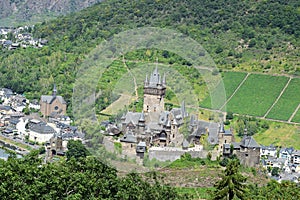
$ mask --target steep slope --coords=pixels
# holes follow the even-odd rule
[[[102,0],[38,0],[40,1],[32,0],[1,0],[0,5],[0,18],[2,22],[0,22],[0,26],[10,26],[10,23],[16,24],[31,21],[41,21],[48,17],[60,15],[65,14],[83,9],[101,1]]]
[[[29,97],[38,97],[40,93],[50,91],[54,80],[58,84],[59,90],[69,100],[72,94],[72,85],[77,70],[85,55],[101,41],[110,37],[114,34],[133,28],[147,26],[168,27],[188,35],[202,44],[211,55],[220,68],[232,70],[239,70],[258,71],[268,73],[288,73],[298,75],[300,71],[298,59],[300,42],[300,17],[299,13],[300,2],[296,0],[266,1],[244,1],[232,0],[228,1],[222,0],[214,1],[206,0],[202,1],[194,0],[162,0],[158,1],[148,0],[143,1],[133,0],[128,1],[116,0],[109,0],[79,12],[68,15],[64,17],[37,25],[34,31],[35,36],[49,39],[49,46],[40,50],[34,49],[19,50],[12,52],[2,50],[0,57],[0,86],[9,87],[18,92],[26,92]],[[175,63],[182,64],[183,62],[174,55],[171,55],[168,63]],[[164,56],[159,52],[146,59],[153,60]],[[132,56],[136,59],[143,59],[144,53],[138,53]]]

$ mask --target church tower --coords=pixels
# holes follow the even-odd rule
[[[143,111],[146,113],[156,112],[159,113],[164,110],[164,99],[166,88],[166,79],[165,75],[161,78],[157,68],[157,66],[151,75],[149,81],[147,75],[144,84],[144,98]]]

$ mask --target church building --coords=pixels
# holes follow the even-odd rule
[[[56,85],[54,85],[52,95],[42,95],[40,101],[40,111],[44,117],[47,117],[53,115],[65,115],[67,106],[66,102],[62,96],[58,96],[57,93]]]

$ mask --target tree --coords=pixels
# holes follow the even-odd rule
[[[239,171],[240,164],[238,160],[234,159],[229,161],[224,172],[224,175],[222,175],[222,179],[220,181],[216,182],[215,186],[214,186],[216,190],[213,193],[213,198],[211,199],[227,199],[231,200],[236,196],[237,198],[244,199],[244,194],[246,191],[246,187],[245,183],[246,179]]]
[[[274,176],[279,176],[280,169],[279,168],[279,167],[273,167],[272,172],[271,170],[271,175]]]
[[[67,160],[70,160],[73,156],[77,161],[80,158],[84,158],[89,155],[90,155],[90,153],[82,143],[81,141],[77,140],[70,140],[67,145],[68,151],[66,152]]]
[[[228,111],[226,115],[226,119],[228,120],[232,120],[233,118],[233,112]]]

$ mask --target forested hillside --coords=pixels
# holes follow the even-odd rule
[[[97,44],[119,32],[133,28],[146,26],[165,27],[173,29],[183,33],[198,41],[211,55],[219,68],[231,70],[250,71],[257,71],[267,73],[283,73],[296,75],[300,73],[299,59],[300,33],[300,2],[296,0],[264,1],[243,1],[233,0],[227,1],[223,0],[213,1],[184,0],[136,1],[108,0],[84,10],[52,21],[43,23],[35,26],[34,33],[35,37],[41,37],[49,40],[49,45],[41,49],[28,48],[11,51],[2,49],[0,57],[0,86],[12,88],[16,92],[25,92],[29,98],[38,98],[41,93],[49,93],[54,82],[58,84],[58,91],[69,101],[72,94],[72,88],[77,70],[84,58]],[[174,63],[183,64],[181,60],[173,54],[169,59]],[[142,59],[142,53],[137,53],[133,59],[137,60]],[[159,55],[150,55],[148,60],[155,60]]]
[[[63,15],[72,12],[78,11],[101,1],[102,0],[58,0],[60,1],[54,0],[41,0],[37,1],[33,0],[0,0],[0,26],[9,26],[16,25],[19,23],[23,23],[30,24],[34,22],[37,22],[60,15]]]

